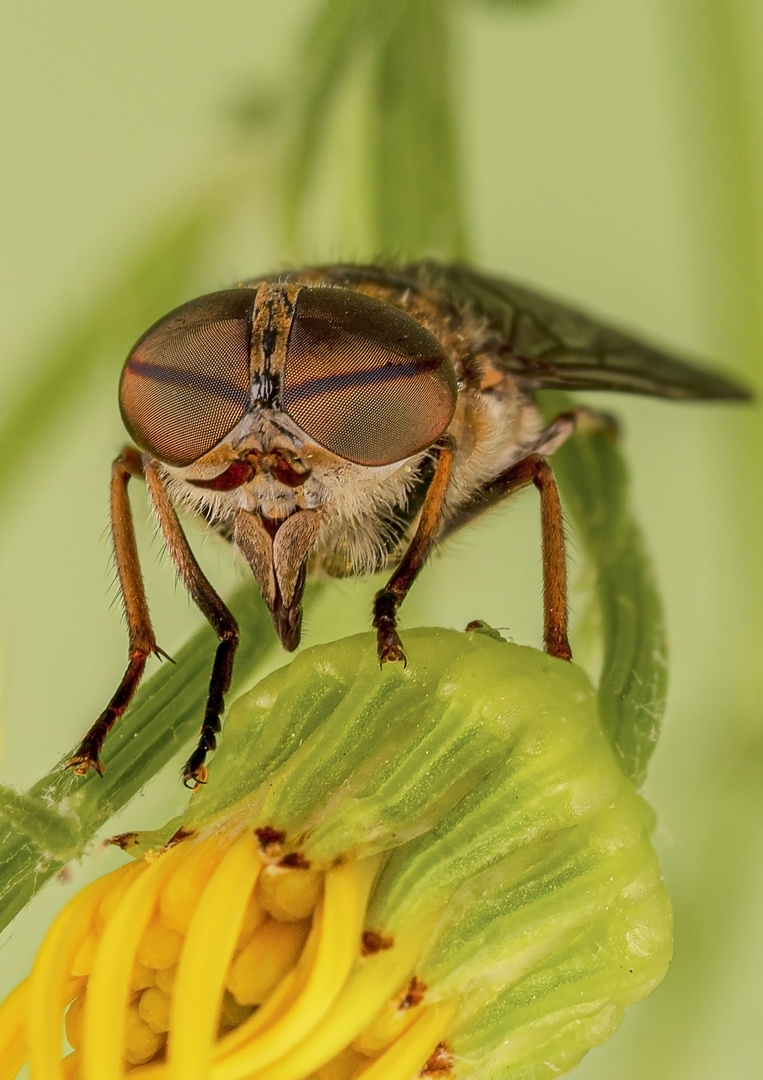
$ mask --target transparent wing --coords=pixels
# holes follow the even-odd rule
[[[453,303],[484,316],[498,338],[496,352],[500,366],[529,390],[553,388],[615,390],[678,399],[723,399],[748,400],[751,395],[745,388],[727,378],[666,353],[535,292],[460,265],[443,265],[427,262],[406,267],[402,272],[441,291]]]

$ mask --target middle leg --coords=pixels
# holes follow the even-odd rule
[[[544,647],[549,654],[566,659],[572,658],[567,635],[567,580],[563,515],[553,471],[546,461],[577,429],[604,430],[616,437],[618,433],[617,421],[611,416],[583,406],[578,406],[558,415],[543,429],[525,457],[488,482],[468,499],[448,521],[444,536],[448,536],[531,482],[540,493],[541,510],[544,617]]]
[[[460,511],[455,520],[449,523],[448,533],[453,531],[518,491],[532,483],[539,492],[541,507],[544,631],[544,647],[549,654],[567,660],[572,659],[567,634],[567,577],[563,515],[556,482],[551,467],[542,455],[531,453],[487,483]]]

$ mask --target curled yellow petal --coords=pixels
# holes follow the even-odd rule
[[[227,852],[206,887],[192,917],[180,958],[173,994],[168,1047],[168,1077],[172,1080],[204,1080],[208,1073],[222,999],[224,979],[232,958],[247,905],[261,867],[260,857],[253,835],[247,831]],[[186,1037],[189,1031],[195,1032],[192,1041]],[[211,940],[215,942],[214,949],[208,948]]]
[[[12,1080],[20,1069],[27,1057],[26,1024],[28,1001],[28,979],[21,982],[0,1006],[0,1080]]]
[[[358,935],[349,936],[347,927],[360,928],[363,911],[363,897],[356,863],[349,862],[327,872],[324,898],[317,912],[313,930],[317,944],[314,963],[305,978],[303,988],[286,1012],[264,1031],[245,1045],[215,1062],[211,1075],[217,1080],[237,1080],[255,1074],[280,1057],[319,1023],[331,1007],[340,992],[356,956]]]
[[[142,864],[142,873],[137,874],[117,905],[103,932],[89,979],[83,1021],[82,1080],[103,1080],[122,1077],[125,1073],[124,1054],[128,1030],[128,1009],[131,973],[140,939],[156,907],[160,887],[184,853],[183,845],[179,845],[149,864]]]
[[[368,1056],[376,1056],[380,1054],[418,1019],[421,1011],[420,1006],[424,998],[426,987],[424,983],[414,977],[406,986],[402,993],[396,995],[382,1007],[371,1022],[352,1043],[353,1048]]]
[[[92,883],[62,911],[42,944],[28,982],[27,1003],[27,1028],[29,1068],[32,1080],[57,1080],[61,1075],[61,1010],[70,994],[72,981],[71,971],[73,962],[92,923],[101,901],[115,884],[121,884],[139,878],[141,867],[133,864],[115,872],[115,879],[104,878]]]
[[[334,1003],[331,1013],[300,1042],[270,1066],[257,1072],[255,1080],[300,1080],[311,1075],[325,1063],[333,1060],[371,1022],[378,1011],[410,973],[418,952],[420,933],[412,928],[406,937],[397,939],[392,948],[357,960],[350,976]]]
[[[378,1058],[370,1065],[357,1074],[359,1080],[409,1080],[421,1070],[422,1062],[426,1062],[438,1047],[440,1035],[455,1011],[455,1006],[434,1005],[424,1011],[411,1027]]]

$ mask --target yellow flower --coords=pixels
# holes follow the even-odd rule
[[[663,976],[670,954],[670,909],[649,839],[651,814],[617,767],[596,719],[590,685],[571,665],[479,635],[424,631],[407,636],[412,665],[379,672],[365,636],[306,651],[235,704],[206,789],[193,796],[188,813],[154,835],[125,834],[118,842],[138,857],[85,890],[66,907],[50,930],[28,979],[0,1006],[0,1080],[11,1080],[26,1060],[33,1080],[209,1080],[411,1080],[415,1077],[551,1077],[570,1067],[617,1026],[625,1004],[645,995]]]
[[[30,977],[4,1005],[1,1075],[12,1076],[26,1058],[34,1076],[97,1079],[124,1075],[125,1069],[161,1059],[135,1076],[177,1078],[296,1077],[347,1078],[375,1060],[370,1076],[413,1075],[437,1044],[450,1010],[438,1006],[414,1008],[409,999],[376,1019],[364,1036],[363,1020],[372,1021],[403,976],[412,956],[399,949],[374,963],[357,955],[367,897],[380,863],[379,857],[348,861],[323,872],[277,865],[251,830],[187,838],[151,860],[142,859],[89,886],[63,911],[46,940]],[[61,1011],[64,1006],[66,1039],[73,1049],[61,1065]]]

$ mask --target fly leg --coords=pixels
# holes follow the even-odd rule
[[[540,493],[542,546],[544,630],[544,647],[548,654],[565,659],[571,659],[571,652],[567,637],[567,580],[563,516],[558,491],[552,469],[543,456],[533,452],[490,481],[461,508],[454,520],[450,521],[447,532],[451,533],[482,513],[532,483]]]
[[[551,456],[577,429],[585,431],[606,431],[615,439],[619,433],[618,420],[610,414],[591,409],[585,406],[577,406],[556,416],[539,435],[537,441],[527,450],[545,457]]]
[[[450,518],[444,535],[448,536],[484,512],[531,483],[539,490],[541,506],[544,627],[544,647],[549,654],[565,659],[572,658],[567,636],[567,580],[563,515],[553,471],[545,459],[556,451],[577,429],[604,430],[616,437],[618,433],[617,421],[608,414],[579,406],[557,416],[542,431],[526,456],[483,486]]]
[[[147,486],[156,511],[160,527],[172,559],[187,590],[218,636],[219,640],[211,674],[207,701],[198,744],[183,768],[182,777],[186,786],[195,786],[206,781],[207,771],[204,763],[207,753],[216,748],[216,737],[220,730],[225,695],[230,686],[234,659],[239,640],[238,626],[232,614],[206,578],[189,546],[174,508],[167,493],[155,462],[151,460],[144,466]]]
[[[524,457],[514,465],[486,483],[450,515],[442,537],[446,538],[483,513],[504,500],[520,487],[525,486],[530,480],[519,483],[510,480],[523,461],[531,457],[548,458],[577,430],[607,431],[614,439],[619,433],[617,420],[608,414],[595,411],[581,405],[558,415],[541,431],[535,441],[526,449]]]
[[[110,502],[112,538],[119,582],[129,633],[128,667],[116,691],[106,708],[92,726],[66,765],[83,777],[92,768],[102,775],[105,770],[99,756],[107,736],[117,719],[123,715],[139,685],[149,654],[164,655],[157,645],[150,618],[139,560],[133,522],[128,493],[128,485],[131,477],[143,477],[144,471],[140,454],[133,447],[126,447],[112,465]]]
[[[556,482],[551,467],[546,460],[536,452],[524,458],[489,483],[483,491],[486,503],[494,503],[533,483],[540,495],[542,555],[544,631],[544,649],[550,655],[568,660],[572,656],[567,636],[567,579],[563,515]]]
[[[450,436],[445,436],[439,443],[436,466],[424,500],[416,532],[401,562],[384,588],[377,593],[374,602],[373,626],[377,629],[377,650],[380,663],[406,660],[396,628],[396,617],[397,611],[423,565],[438,535],[455,449],[455,440]]]

